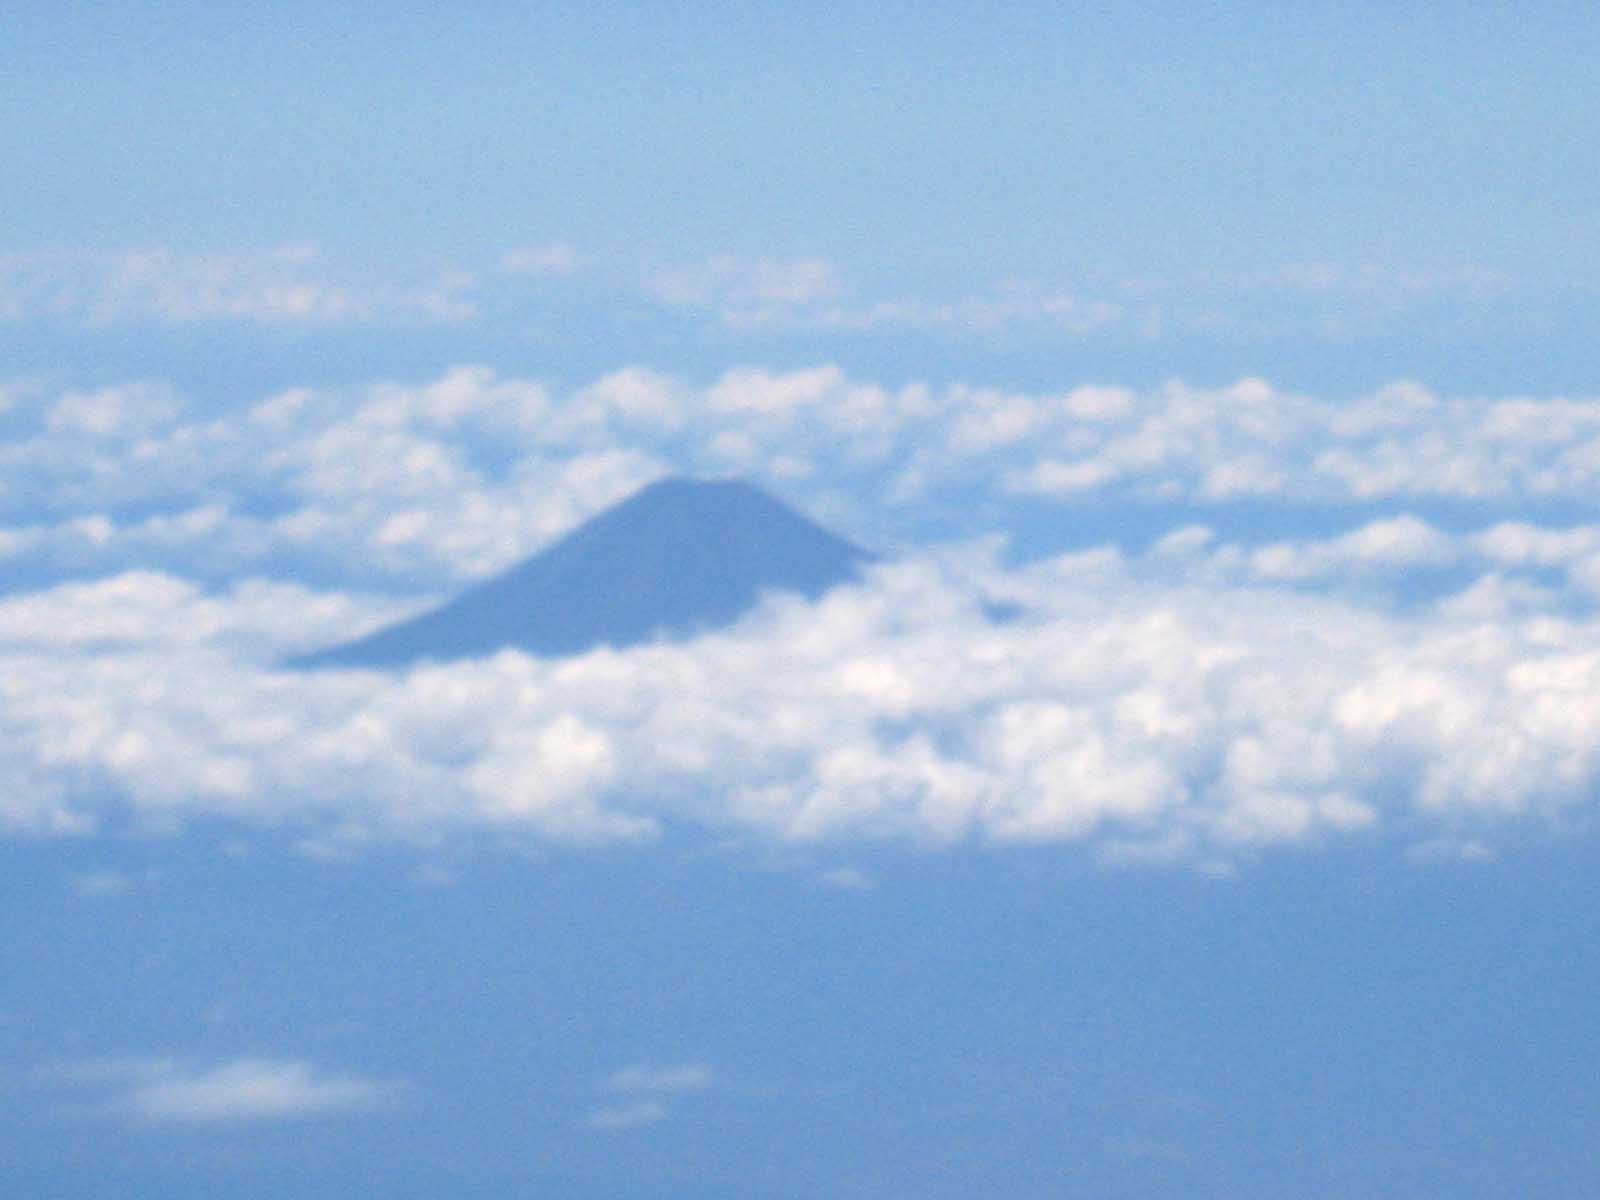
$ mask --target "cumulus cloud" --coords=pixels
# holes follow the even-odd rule
[[[484,369],[461,367],[420,388],[378,383],[353,395],[296,388],[269,396],[235,417],[183,420],[186,399],[152,383],[103,388],[93,393],[23,393],[20,427],[0,448],[7,486],[0,497],[0,557],[64,567],[167,564],[229,575],[249,564],[276,559],[280,569],[448,580],[472,577],[504,564],[668,469],[641,434],[655,422],[649,377],[637,372],[601,380],[578,401],[561,405],[534,381],[500,380]]]
[[[142,1126],[218,1126],[325,1118],[386,1107],[394,1103],[405,1090],[398,1085],[353,1074],[330,1071],[302,1060],[243,1058],[212,1065],[165,1058],[92,1060],[55,1066],[37,1072],[40,1081],[68,1094],[78,1107]]]

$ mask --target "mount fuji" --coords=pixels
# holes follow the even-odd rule
[[[293,668],[389,667],[483,656],[509,647],[544,656],[574,655],[602,645],[621,648],[661,638],[683,637],[729,625],[752,608],[764,593],[784,590],[814,599],[836,585],[854,580],[872,555],[835,536],[747,483],[671,478],[651,484],[588,521],[530,559],[440,607],[356,639],[288,660]]]

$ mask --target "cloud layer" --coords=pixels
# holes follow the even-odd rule
[[[194,417],[189,400],[156,383],[73,392],[24,382],[7,391],[0,551],[39,580],[0,599],[0,821],[13,831],[74,832],[129,820],[161,828],[206,815],[290,828],[325,849],[386,838],[512,837],[581,842],[648,839],[675,829],[780,842],[1069,842],[1111,859],[1225,864],[1268,848],[1394,838],[1436,857],[1587,823],[1599,774],[1600,526],[1542,524],[1518,514],[1586,494],[1600,469],[1600,401],[1446,399],[1405,384],[1337,405],[1245,381],[1229,389],[1080,387],[1053,394],[876,386],[826,366],[801,372],[732,371],[705,387],[631,368],[567,394],[472,367],[420,384],[280,392],[227,416]],[[517,654],[396,674],[281,671],[275,662],[392,619],[531,550],[626,491],[667,470],[748,474],[852,532],[901,529],[962,496],[1011,503],[1185,507],[1166,533],[1141,550],[1116,545],[1015,565],[991,541],[909,551],[814,606],[777,597],[735,629],[689,642],[547,662]],[[1244,539],[1215,523],[1238,499],[1392,511],[1324,539]],[[1472,501],[1484,519],[1465,530],[1432,523],[1404,506],[1432,500]]]

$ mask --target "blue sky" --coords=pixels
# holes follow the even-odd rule
[[[0,795],[0,1178],[20,1194],[315,1197],[379,1185],[392,1196],[1576,1196],[1594,1192],[1594,799],[1600,779],[1600,431],[1595,22],[1581,6],[1016,7],[936,16],[905,6],[754,7],[282,6],[250,16],[211,5],[18,6],[0,47]],[[423,609],[519,561],[655,478],[744,477],[882,559],[816,603],[775,595],[735,626],[697,639],[546,661],[515,653],[400,672],[285,672],[282,661]]]

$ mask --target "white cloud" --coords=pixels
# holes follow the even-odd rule
[[[66,1091],[95,1111],[141,1126],[214,1126],[317,1119],[392,1106],[405,1090],[398,1085],[348,1073],[333,1072],[301,1060],[242,1058],[210,1066],[174,1059],[152,1058],[92,1061],[54,1066],[37,1073],[42,1082]]]
[[[1461,556],[1457,540],[1410,514],[1370,523],[1350,533],[1324,541],[1277,542],[1250,551],[1251,572],[1262,579],[1295,580],[1321,580],[1358,573],[1367,574],[1411,568],[1444,567],[1455,565]]]
[[[146,383],[120,387],[108,387],[90,391],[68,391],[51,405],[46,418],[46,428],[54,433],[68,432],[95,438],[123,437],[148,433],[170,423],[182,410],[184,401],[172,388],[160,384]]]
[[[351,632],[375,622],[398,617],[410,607],[387,600],[320,593],[299,585],[256,579],[243,580],[220,594],[209,594],[190,582],[157,572],[131,572],[83,583],[65,583],[44,591],[0,598],[0,646],[11,648],[49,646],[94,648],[224,645],[268,655],[287,639],[317,640],[337,632]]]

